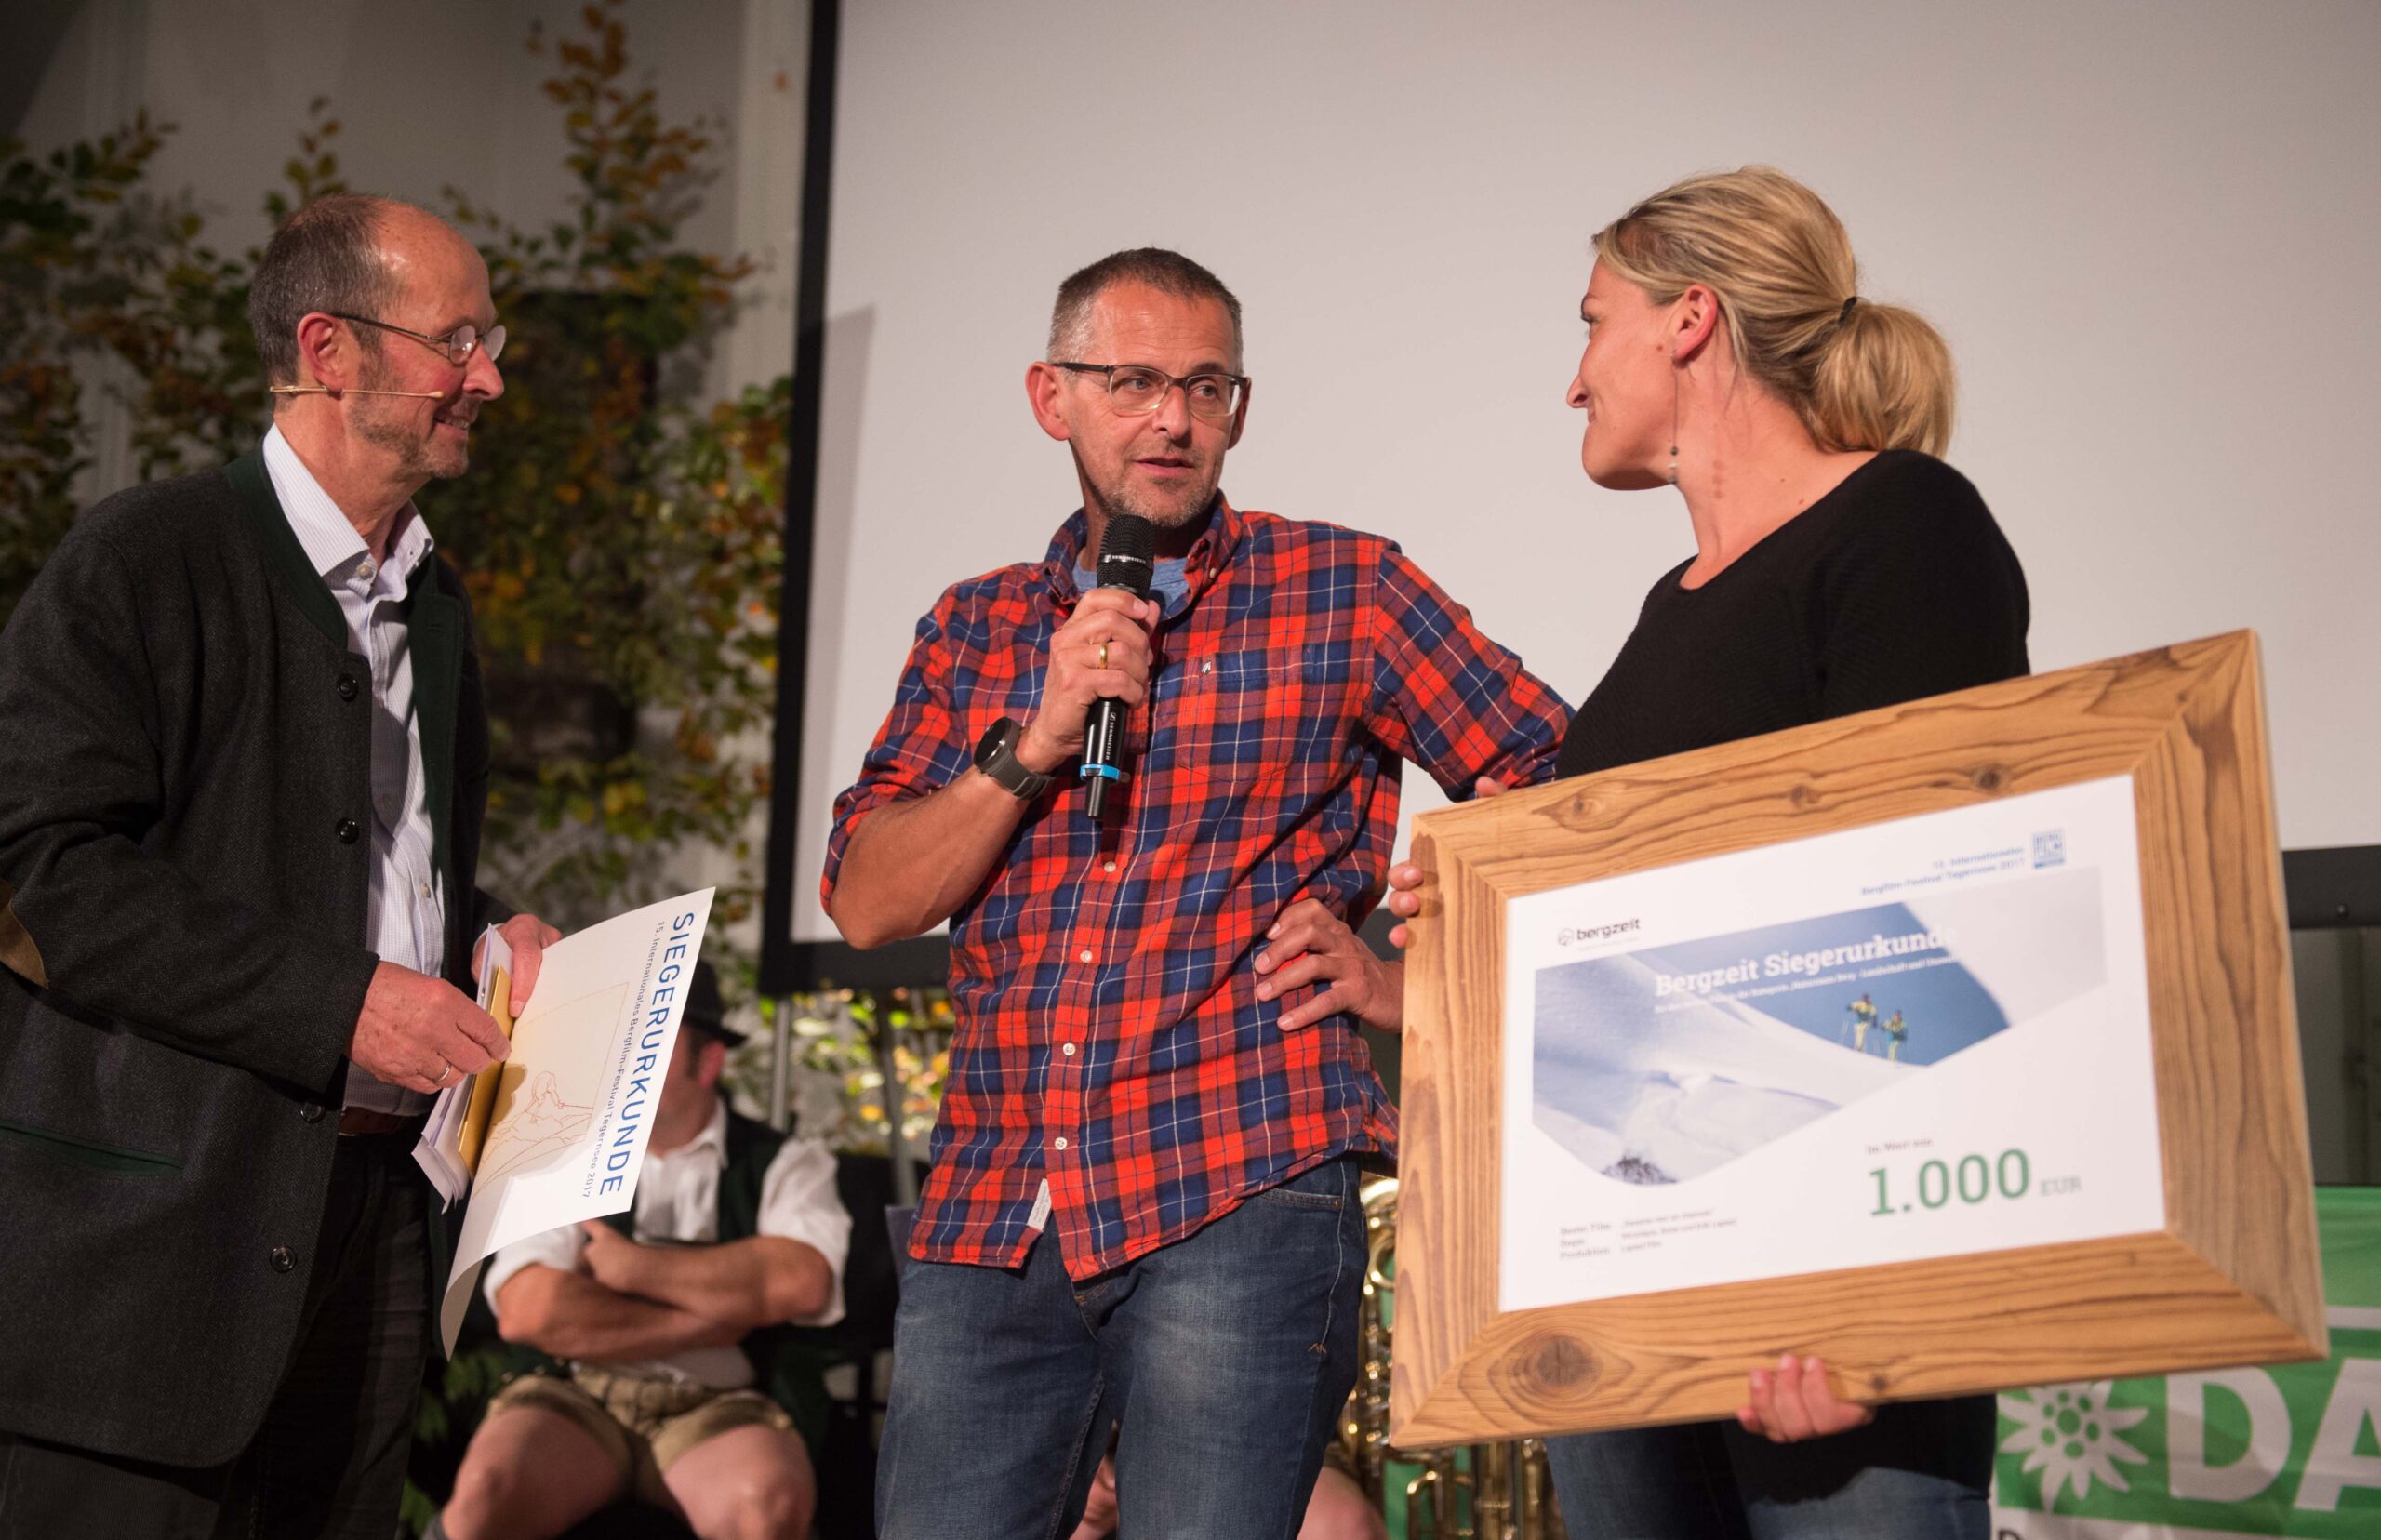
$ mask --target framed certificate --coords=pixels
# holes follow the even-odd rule
[[[1414,854],[1432,877],[1408,964],[1392,1437],[1406,1445],[1727,1416],[1744,1399],[1747,1372],[1787,1350],[1826,1358],[1840,1395],[1891,1401],[2049,1382],[2321,1357],[2327,1349],[2255,637],[2243,632],[1767,736],[1424,816]]]

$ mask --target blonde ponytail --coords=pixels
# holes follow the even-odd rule
[[[1857,298],[1858,269],[1842,224],[1817,194],[1775,167],[1751,166],[1687,179],[1646,199],[1594,237],[1597,258],[1608,270],[1645,289],[1656,304],[1668,304],[1696,283],[1716,294],[1736,356],[1749,375],[1795,409],[1819,446],[1830,450],[1911,448],[1940,457],[1950,440],[1956,379],[1948,346],[1933,326],[1910,311]]]
[[[1949,445],[1954,410],[1954,370],[1948,347],[1935,328],[1912,311],[1860,300],[1833,337],[1820,347],[1809,400],[1796,404],[1815,440],[1829,450],[1909,448],[1940,458]]]

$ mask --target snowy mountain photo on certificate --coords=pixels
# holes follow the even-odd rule
[[[2106,976],[2098,869],[2078,866],[1977,887],[1542,968],[1536,973],[1534,1122],[1596,1174],[1641,1185],[1689,1181],[2100,986]]]

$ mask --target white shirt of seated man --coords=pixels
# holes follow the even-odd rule
[[[569,1341],[568,1303],[551,1291],[524,1291],[539,1301],[534,1313],[515,1299],[509,1313],[505,1290],[526,1268],[542,1267],[603,1284],[615,1294],[712,1317],[733,1288],[733,1280],[695,1278],[672,1261],[684,1260],[686,1246],[717,1241],[717,1188],[726,1160],[727,1107],[715,1086],[725,1059],[725,1044],[699,1029],[681,1027],[632,1208],[636,1249],[624,1248],[602,1220],[547,1231],[500,1249],[489,1262],[482,1286],[507,1337],[552,1350]],[[852,1223],[836,1192],[834,1157],[819,1140],[787,1138],[764,1177],[756,1234],[797,1242],[825,1263],[825,1279],[792,1283],[792,1294],[818,1305],[777,1317],[794,1325],[831,1326],[844,1316],[843,1278]],[[625,1359],[591,1351],[582,1356],[619,1372],[692,1382],[721,1390],[743,1388],[754,1380],[752,1363],[735,1343],[685,1346],[658,1356]],[[725,1313],[749,1320],[753,1311],[744,1305]],[[590,1245],[604,1249],[591,1260]]]

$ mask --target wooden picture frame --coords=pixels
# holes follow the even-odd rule
[[[1746,1400],[1747,1373],[1788,1350],[1824,1358],[1838,1395],[1889,1401],[2039,1384],[2323,1357],[2326,1352],[2308,1142],[2256,641],[2245,631],[2016,680],[1505,794],[1418,817],[1413,857],[1429,873],[1406,975],[1398,1296],[1391,1390],[1392,1439],[1404,1446],[1725,1417]],[[2127,774],[2133,778],[2164,1228],[2142,1233],[1507,1310],[1499,1309],[1505,925],[1509,900],[1574,884]]]

